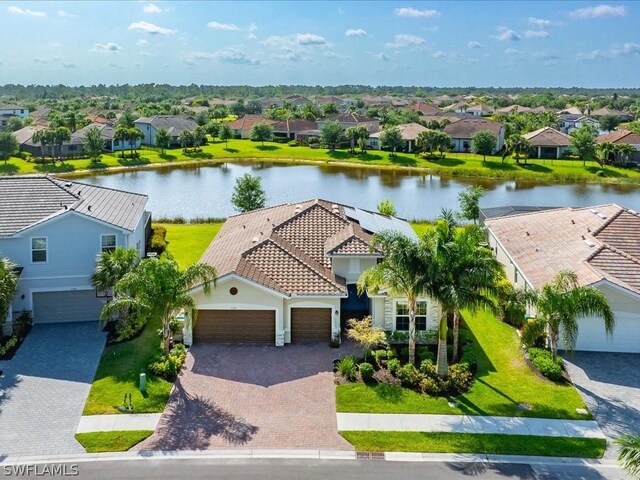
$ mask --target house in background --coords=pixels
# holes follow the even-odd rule
[[[496,110],[495,111],[496,114],[508,114],[506,115],[512,114],[525,113],[530,112],[533,110],[531,108],[519,105],[511,105],[509,106],[500,108]]]
[[[633,121],[633,115],[628,112],[626,112],[614,109],[611,109],[607,107],[602,108],[598,109],[591,112],[591,116],[597,119],[603,116],[613,116],[617,117],[620,122],[626,122]]]
[[[535,131],[523,135],[524,138],[529,141],[534,148],[534,154],[530,156],[533,158],[540,158],[559,159],[570,150],[570,137],[566,134],[550,127],[544,127]]]
[[[444,108],[445,111],[453,113],[462,114],[466,113],[469,106],[467,102],[461,101],[462,102],[457,102]]]
[[[407,221],[319,199],[292,204],[283,204],[229,217],[199,261],[215,267],[219,276],[216,287],[207,296],[199,286],[189,292],[197,304],[198,318],[193,330],[184,330],[186,343],[256,343],[281,345],[319,341],[328,342],[339,335],[347,319],[372,315],[374,326],[389,330],[408,330],[407,298],[392,297],[382,292],[358,294],[356,283],[362,272],[376,264],[382,256],[380,252],[370,249],[371,235],[382,230],[395,230],[416,239],[416,235]],[[430,330],[438,328],[439,305],[423,296],[418,303],[417,330]]]
[[[624,159],[627,162],[638,164],[640,164],[640,134],[638,133],[622,129],[620,129],[613,132],[601,135],[597,137],[596,142],[599,143],[609,142],[615,145],[628,144],[635,148],[635,153]],[[616,153],[616,157],[620,156]]]
[[[472,139],[475,134],[480,131],[487,130],[493,133],[496,137],[496,147],[493,153],[500,151],[504,146],[506,128],[501,123],[486,119],[477,117],[463,117],[453,121],[444,127],[444,132],[448,134],[452,139],[453,146],[452,151],[457,152],[470,152]]]
[[[340,114],[332,115],[317,121],[318,129],[321,129],[323,124],[329,121],[334,121],[339,123],[344,130],[350,127],[358,127],[365,126],[370,133],[378,132],[380,129],[380,121],[376,119],[352,113],[346,112]]]
[[[10,258],[20,269],[18,290],[11,307],[11,312],[32,311],[34,323],[98,321],[103,302],[98,296],[89,279],[96,268],[96,258],[99,253],[121,247],[135,248],[142,257],[145,253],[146,240],[150,231],[150,213],[145,211],[148,196],[41,175],[0,177],[0,257]]]
[[[29,117],[29,110],[23,106],[12,104],[0,104],[0,115],[11,116],[16,116],[22,118],[20,119],[25,119]]]
[[[171,138],[169,148],[175,148],[181,146],[179,139],[180,135],[183,131],[193,131],[198,126],[195,120],[190,117],[178,115],[157,115],[150,117],[142,117],[137,119],[134,124],[144,135],[141,143],[145,145],[156,146],[156,134],[159,129],[163,129],[167,130]]]
[[[291,140],[295,140],[300,133],[316,129],[317,122],[303,119],[288,119],[280,122],[276,122],[271,124],[275,138],[285,138]]]
[[[0,114],[0,130],[5,130],[7,126],[9,121],[12,117],[11,115],[6,115]]]
[[[426,116],[440,115],[444,113],[443,110],[431,104],[423,102],[417,102],[406,107],[407,109],[419,112],[421,115]]]
[[[489,105],[483,104],[476,104],[478,105],[473,105],[467,108],[465,113],[471,114],[475,116],[479,116],[484,117],[493,115],[494,111],[493,107]]]
[[[607,336],[602,319],[591,316],[579,319],[576,350],[610,352],[640,353],[640,245],[637,240],[640,236],[640,217],[637,212],[612,204],[588,208],[562,208],[486,219],[484,223],[487,229],[488,241],[498,260],[504,265],[507,276],[512,283],[520,288],[539,289],[546,283],[551,282],[558,272],[568,269],[576,273],[580,285],[593,287],[601,291],[608,299],[615,316],[615,327],[612,337]]]
[[[558,117],[561,123],[561,131],[568,134],[575,130],[579,129],[583,126],[587,125],[592,127],[596,132],[600,133],[604,133],[600,128],[600,124],[598,120],[581,114],[578,115],[574,114],[562,114]]]
[[[139,149],[141,145],[141,140],[138,140],[133,144],[127,140],[115,140],[114,138],[116,129],[112,124],[95,123],[86,126],[76,131],[73,135],[84,142],[87,132],[92,128],[98,128],[105,143],[104,150],[110,152],[126,150],[133,149],[131,148]]]
[[[31,126],[27,126],[15,132],[15,134],[20,146],[20,151],[27,152],[34,156],[39,157],[43,155],[43,151],[41,143],[33,141],[33,135],[39,128]],[[84,147],[83,138],[73,132],[69,141],[65,141],[60,147],[56,146],[54,150],[55,157],[64,159],[75,158],[80,158],[84,156]],[[52,156],[52,145],[46,145],[44,153],[45,156]]]
[[[243,139],[249,139],[251,136],[252,127],[258,123],[264,123],[272,125],[277,122],[273,120],[267,119],[260,115],[246,115],[240,118],[228,123],[229,127],[233,130],[236,135]]]
[[[409,123],[393,126],[399,130],[400,130],[403,140],[406,142],[404,150],[408,152],[413,152],[416,147],[416,138],[421,132],[429,130],[429,129],[417,123]],[[374,149],[380,150],[381,148],[379,138],[383,131],[379,131],[371,134],[369,138],[369,146]]]

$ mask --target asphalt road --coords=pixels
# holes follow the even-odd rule
[[[138,459],[82,462],[77,464],[38,464],[39,472],[22,471],[20,476],[12,466],[0,464],[0,477],[11,478],[75,478],[97,480],[129,480],[134,479],[173,480],[177,479],[238,480],[305,480],[328,479],[350,480],[441,479],[453,480],[470,478],[503,480],[507,479],[556,480],[621,480],[626,478],[619,469],[608,466],[591,467],[560,465],[530,465],[508,464],[428,462],[393,462],[378,460],[350,461],[320,460],[246,460],[196,459]],[[42,472],[46,468],[65,468],[67,475],[47,475]]]

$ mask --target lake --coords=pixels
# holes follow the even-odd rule
[[[401,171],[326,165],[295,165],[266,162],[234,162],[196,167],[165,167],[154,169],[101,174],[79,178],[84,182],[96,185],[147,194],[149,198],[148,208],[155,217],[182,217],[189,219],[200,217],[225,217],[235,212],[230,202],[235,179],[247,172],[260,176],[268,197],[267,205],[298,201],[318,197],[375,211],[378,201],[385,198],[394,201],[399,216],[411,219],[432,219],[438,216],[442,208],[456,209],[458,192],[470,185],[482,185],[487,192],[481,203],[482,207],[506,205],[563,206],[588,206],[614,202],[638,210],[640,206],[640,185],[572,184],[555,185],[516,181],[501,181],[481,179],[463,179]]]

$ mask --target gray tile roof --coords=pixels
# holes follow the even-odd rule
[[[35,224],[72,210],[78,213],[130,231],[134,231],[144,211],[148,198],[144,195],[90,185],[43,175],[29,175],[31,176],[0,177],[0,236],[11,236]]]
[[[179,136],[182,131],[193,131],[198,126],[195,120],[190,117],[178,115],[156,115],[151,117],[144,117],[138,118],[135,122],[135,124],[151,124],[155,129],[165,128],[172,137]]]

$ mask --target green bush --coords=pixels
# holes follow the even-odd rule
[[[462,346],[462,354],[459,361],[460,364],[466,364],[470,371],[474,372],[477,368],[477,359],[475,351],[471,344],[467,344]]]
[[[443,392],[443,385],[442,381],[436,378],[426,377],[420,381],[419,387],[421,392],[428,395],[433,396],[440,396]]]
[[[420,360],[422,361],[426,360],[430,360],[435,362],[436,358],[436,356],[428,347],[424,346],[418,346],[416,349],[416,353]]]
[[[32,313],[24,309],[15,319],[13,325],[13,335],[19,338],[24,338],[31,328],[33,323]]]
[[[426,377],[412,364],[406,364],[399,368],[397,372],[397,377],[405,387],[411,388],[415,388],[419,386],[421,380]]]
[[[371,381],[373,377],[375,371],[373,366],[369,363],[364,362],[359,364],[358,368],[363,381],[366,383]]]
[[[373,356],[378,366],[382,366],[383,362],[387,360],[388,360],[388,350],[384,350],[380,349],[382,350],[377,350],[373,352]]]
[[[426,376],[434,378],[437,377],[436,368],[436,367],[433,361],[429,359],[425,360],[423,360],[420,365],[420,372]]]
[[[148,367],[151,373],[159,377],[163,377],[169,381],[173,381],[182,367],[186,358],[186,350],[183,344],[177,344],[171,349],[170,353],[166,356],[163,354],[158,355]]]
[[[457,363],[459,364],[454,364],[449,367],[448,384],[449,390],[455,391],[455,393],[460,394],[467,392],[471,387],[473,380],[473,375],[466,364]]]
[[[126,322],[117,322],[115,328],[115,333],[113,343],[119,343],[131,339],[140,333],[143,329],[146,323],[146,318],[139,315],[131,315]]]
[[[167,249],[166,236],[167,231],[165,227],[156,225],[152,227],[152,231],[148,242],[147,251],[154,252],[160,255]]]
[[[532,319],[527,322],[522,329],[521,341],[524,346],[528,349],[532,347],[536,347],[540,348],[544,346],[546,334],[545,329],[545,322],[541,320],[534,320]]]
[[[296,147],[300,145],[299,144],[296,140],[293,140],[288,142],[288,146],[292,147]]]
[[[400,369],[401,363],[399,359],[395,358],[388,360],[387,367],[390,373],[395,374],[393,375],[397,374],[398,370]]]
[[[527,352],[530,360],[542,375],[551,380],[558,381],[563,378],[562,371],[562,366],[563,362],[561,357],[558,357],[554,363],[551,353],[547,350],[533,347],[534,348],[529,348]]]
[[[346,379],[351,381],[355,378],[356,374],[356,362],[355,357],[349,356],[340,360],[337,364],[337,371]]]
[[[19,340],[17,336],[14,335],[9,338],[4,344],[5,345],[0,345],[0,357],[3,357],[17,345]]]

